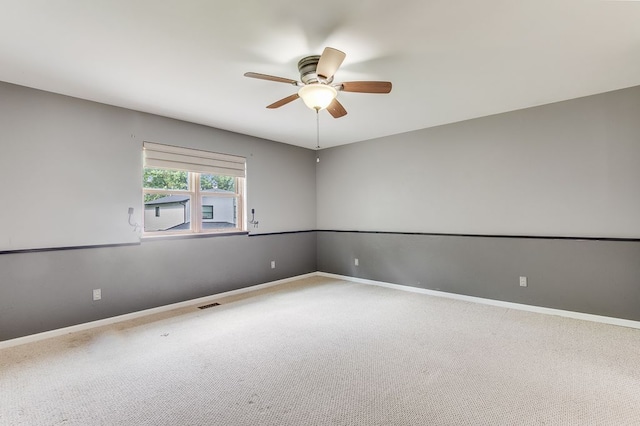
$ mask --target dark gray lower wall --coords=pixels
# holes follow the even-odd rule
[[[274,235],[220,237],[146,241],[140,245],[8,254],[0,255],[0,341],[174,303],[276,280],[318,271],[486,298],[640,321],[640,242],[554,239],[503,238],[317,231]],[[102,289],[102,301],[92,301],[93,288]],[[518,276],[527,276],[529,285],[525,288],[519,286]],[[270,269],[270,260],[276,260],[276,269]],[[359,258],[359,266],[354,265],[354,258]]]
[[[7,254],[0,255],[0,341],[174,303],[317,271],[316,232],[297,233],[255,236],[224,236],[170,240],[145,241],[139,245]],[[92,301],[92,289],[102,289],[102,301]],[[276,260],[276,269],[271,269],[270,260]]]
[[[640,321],[640,241],[624,241],[476,237],[318,231],[318,271],[485,298]],[[528,277],[528,287],[519,287],[519,276]],[[359,266],[354,265],[354,258],[359,259]]]

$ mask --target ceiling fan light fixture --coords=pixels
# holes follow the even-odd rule
[[[336,89],[331,86],[324,84],[309,84],[300,88],[298,92],[299,97],[303,99],[304,103],[311,109],[318,111],[327,108],[336,97],[337,93]]]

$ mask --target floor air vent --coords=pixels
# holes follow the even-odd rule
[[[199,306],[198,309],[205,309],[220,305],[220,303],[214,302],[216,303],[206,304],[208,305]]]

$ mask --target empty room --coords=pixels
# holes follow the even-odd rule
[[[4,185],[0,215],[0,425],[640,425],[640,1],[473,2],[391,1],[301,3],[290,1],[7,1],[0,2],[0,176]]]

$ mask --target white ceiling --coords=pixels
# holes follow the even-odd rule
[[[329,147],[633,86],[640,85],[640,2],[628,1],[505,0],[501,1],[361,0],[325,0],[319,3],[284,0],[163,0],[0,0],[0,80],[8,82],[207,125],[232,131],[311,148],[316,146],[316,116],[300,100],[271,111],[264,106],[297,91],[292,85],[242,77],[248,71],[298,79],[297,62],[303,56],[321,53],[325,45],[337,48],[348,54],[334,81],[384,80],[393,82],[393,91],[387,95],[340,93],[339,98],[349,115],[335,120],[324,110],[320,115],[321,147]]]

